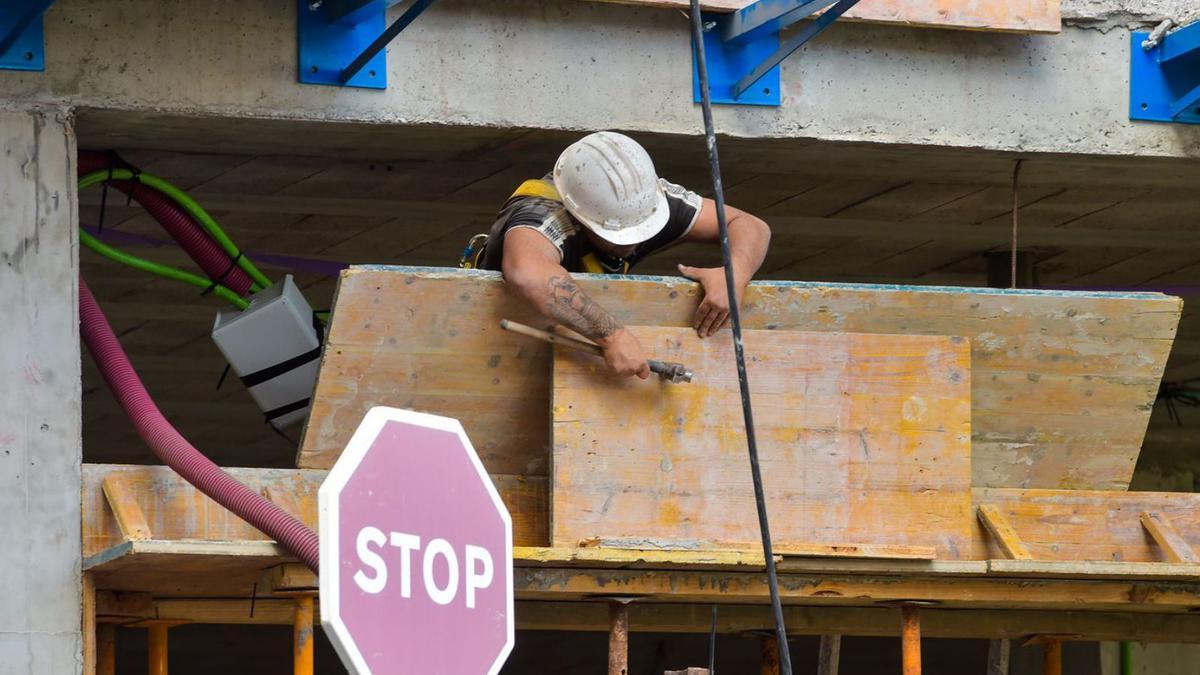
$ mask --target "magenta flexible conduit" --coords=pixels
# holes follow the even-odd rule
[[[318,536],[302,522],[228,475],[187,441],[166,419],[150,397],[127,357],[106,318],[82,277],[79,281],[79,308],[82,337],[109,387],[140,436],[161,460],[206,495],[272,538],[309,567],[315,573],[319,570]]]
[[[219,247],[195,220],[179,206],[163,195],[145,186],[133,193],[133,197],[174,238],[210,279],[216,280],[240,295],[246,295],[251,287],[252,280],[246,272],[232,263],[229,255]],[[78,170],[80,176],[110,167],[111,158],[104,153],[96,151],[79,151]],[[126,194],[130,194],[134,187],[131,181],[112,181],[109,185]]]

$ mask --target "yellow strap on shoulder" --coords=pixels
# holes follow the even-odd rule
[[[581,262],[584,272],[592,274],[603,274],[607,272],[593,253],[588,253],[582,257]]]
[[[543,179],[531,179],[523,182],[510,197],[538,197],[560,202],[562,201],[561,197],[552,183]]]
[[[610,269],[601,264],[598,258],[593,251],[584,255],[581,259],[581,264],[583,268],[583,272],[594,274],[628,274],[631,265],[626,261],[622,261],[621,270],[618,271]]]

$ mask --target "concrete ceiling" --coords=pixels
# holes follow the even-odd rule
[[[544,174],[575,133],[506,129],[237,120],[81,111],[78,120],[79,145],[88,149],[118,149],[126,160],[189,191],[270,276],[293,273],[315,307],[329,307],[337,267],[354,262],[453,266],[469,235],[487,230],[498,207],[521,180]],[[773,247],[760,275],[765,278],[979,286],[986,283],[985,251],[1006,250],[1011,237],[1012,173],[1017,156],[942,148],[884,147],[794,140],[729,138],[720,143],[728,202],[764,217],[774,228]],[[1019,193],[1019,245],[1034,252],[1042,287],[1099,289],[1147,288],[1189,296],[1200,294],[1200,201],[1194,188],[1200,179],[1200,161],[1039,155],[1022,157]],[[84,250],[82,269],[155,397],[188,438],[224,464],[289,466],[295,446],[270,431],[236,378],[215,389],[224,363],[208,336],[218,302],[182,286],[121,267]],[[85,361],[85,458],[89,461],[145,461],[148,456]],[[190,268],[190,262],[145,213],[112,193],[104,214],[104,232],[109,241],[142,256]],[[703,142],[698,137],[640,135],[663,176],[707,194],[710,182]],[[1200,377],[1200,323],[1187,307],[1167,378]],[[676,261],[705,264],[716,260],[711,250],[681,247],[639,268],[639,272],[671,274]],[[81,223],[95,227],[99,221],[100,189],[81,194]],[[1172,434],[1167,444],[1191,443]]]

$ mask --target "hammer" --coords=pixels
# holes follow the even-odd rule
[[[601,347],[593,343],[545,331],[505,319],[500,322],[501,328],[513,332],[542,340],[554,344],[600,356],[604,355]],[[693,372],[680,363],[647,360],[650,370],[671,383],[692,382]]]

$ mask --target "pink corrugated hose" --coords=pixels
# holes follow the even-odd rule
[[[79,283],[79,304],[81,336],[113,394],[143,440],[161,460],[202,492],[276,541],[316,573],[319,559],[317,535],[302,522],[227,474],[195,448],[168,422],[151,398],[132,366],[101,309],[81,276]]]
[[[210,279],[220,279],[220,283],[240,295],[247,295],[253,281],[243,269],[231,264],[231,258],[183,208],[155,190],[142,186],[133,193],[133,199],[140,203],[146,210],[180,245]],[[96,151],[79,151],[78,172],[80,176],[109,167],[111,159],[107,154]],[[126,194],[134,190],[133,181],[111,181],[110,186]]]

